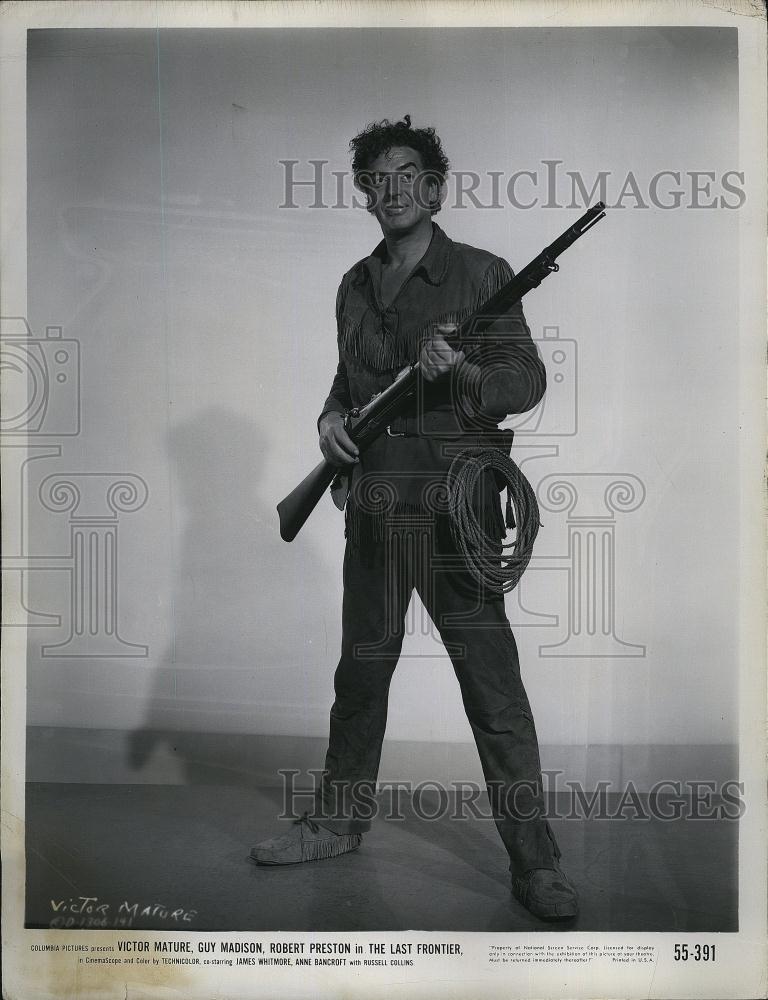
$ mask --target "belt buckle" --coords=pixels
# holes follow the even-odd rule
[[[400,433],[391,431],[391,425],[387,425],[386,430],[386,434],[391,438],[399,438],[407,436],[405,432]]]

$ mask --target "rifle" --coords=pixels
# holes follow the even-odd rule
[[[551,273],[560,270],[555,260],[590,228],[605,216],[605,204],[600,202],[591,208],[515,276],[477,311],[462,322],[454,335],[459,341],[470,334],[481,333],[501,317],[529,291],[537,286]],[[420,364],[416,362],[408,366],[391,385],[377,395],[363,407],[350,409],[345,418],[345,429],[361,452],[384,431],[393,420],[404,412],[416,394],[420,377]],[[281,536],[287,543],[294,539],[322,496],[340,472],[339,467],[323,459],[296,488],[277,505]]]

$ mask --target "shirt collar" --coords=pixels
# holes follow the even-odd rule
[[[432,285],[439,285],[445,279],[449,266],[453,242],[433,220],[432,225],[433,232],[431,240],[426,252],[413,270],[412,275],[421,272]],[[383,239],[373,251],[370,256],[361,262],[361,272],[367,270],[369,276],[375,281],[380,282],[381,272],[381,267],[386,257],[386,243]],[[364,279],[364,273],[359,276]]]

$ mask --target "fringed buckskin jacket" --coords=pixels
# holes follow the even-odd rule
[[[539,402],[546,387],[546,374],[519,303],[480,335],[453,347],[463,349],[468,361],[483,371],[483,416],[478,415],[469,398],[461,398],[461,378],[444,378],[426,386],[417,404],[366,449],[352,470],[350,493],[346,507],[346,536],[354,546],[385,540],[388,525],[442,518],[445,502],[439,498],[455,455],[464,448],[483,444],[493,423],[500,423],[509,413],[529,410]],[[387,387],[405,366],[418,360],[423,340],[440,324],[461,324],[514,276],[506,261],[488,252],[453,241],[433,221],[433,237],[427,250],[387,308],[381,302],[381,269],[387,253],[383,240],[370,255],[357,263],[343,276],[337,295],[336,310],[339,362],[331,389],[318,421],[330,411],[344,412],[367,404],[373,395]],[[478,493],[478,518],[491,535],[500,538],[505,531],[497,486]]]

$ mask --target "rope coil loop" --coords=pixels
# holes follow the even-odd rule
[[[480,447],[462,450],[455,458],[448,473],[448,501],[451,531],[455,546],[464,558],[468,571],[481,586],[505,593],[512,591],[517,585],[529,563],[540,524],[538,503],[532,487],[515,462],[498,448]],[[516,528],[515,539],[509,544],[500,543],[485,530],[478,517],[473,501],[480,478],[488,471],[494,471],[497,481],[504,483],[507,490],[507,511],[506,524],[508,529]]]

